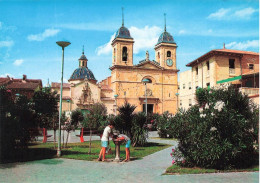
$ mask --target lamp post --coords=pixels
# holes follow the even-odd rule
[[[59,115],[59,122],[58,139],[58,143],[57,156],[60,157],[61,155],[61,123],[62,107],[62,97],[63,81],[63,77],[64,61],[64,48],[70,45],[71,44],[70,42],[62,41],[57,41],[59,42],[55,42],[61,47],[62,47],[62,66],[61,77],[60,94],[60,98]]]
[[[150,83],[150,80],[148,79],[143,79],[142,81],[145,85],[145,95],[146,99],[145,100],[146,104],[145,107],[146,105],[145,109],[146,117],[147,115],[147,83]]]
[[[114,95],[115,99],[115,117],[117,113],[117,99],[118,95],[116,95],[118,94]]]

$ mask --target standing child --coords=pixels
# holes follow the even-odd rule
[[[130,149],[131,141],[129,137],[123,134],[119,134],[117,139],[120,140],[124,140],[126,144],[125,148],[126,154],[126,159],[122,162],[126,162],[130,161]]]
[[[111,120],[109,124],[104,130],[103,133],[101,140],[101,142],[102,148],[101,148],[99,156],[98,161],[101,161],[101,156],[102,158],[103,156],[102,161],[106,161],[105,156],[107,146],[108,148],[109,136],[112,135],[112,129],[114,128],[114,124]]]

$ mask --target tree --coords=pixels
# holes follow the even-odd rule
[[[37,120],[39,127],[46,128],[50,128],[54,126],[53,124],[53,120],[50,119],[54,116],[54,115],[58,113],[58,102],[59,96],[56,91],[51,92],[51,88],[45,87],[46,88],[39,89],[35,91],[33,96],[32,98],[34,106],[34,109],[37,116]]]
[[[32,98],[33,108],[36,114],[36,119],[38,127],[43,128],[48,128],[46,129],[52,128],[54,132],[54,146],[55,148],[56,138],[56,132],[58,125],[58,104],[59,96],[56,91],[51,92],[51,88],[47,87],[43,88],[40,89],[40,88],[35,91],[33,96]]]
[[[130,137],[131,140],[133,136],[133,135],[131,130],[133,125],[133,113],[136,107],[135,105],[132,105],[127,102],[125,102],[124,105],[118,108],[119,114],[115,119],[115,128],[120,131],[120,132],[125,134]]]
[[[133,119],[131,131],[132,135],[132,143],[134,147],[137,146],[143,146],[147,142],[148,134],[148,128],[146,122],[146,116],[144,112],[140,112],[136,114],[134,114]]]
[[[86,115],[86,117],[84,121],[84,126],[89,128],[90,130],[90,134],[89,149],[89,153],[91,153],[91,148],[92,130],[94,128],[98,128],[105,123],[106,123],[107,114],[107,110],[104,104],[100,103],[96,103],[91,106],[90,105],[89,111]]]

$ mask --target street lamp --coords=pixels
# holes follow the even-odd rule
[[[145,85],[145,95],[146,99],[145,100],[146,104],[145,111],[147,117],[147,83],[150,83],[150,80],[148,79],[143,79],[142,81]]]
[[[63,77],[64,61],[64,48],[70,45],[71,44],[70,42],[62,41],[57,41],[59,42],[55,42],[61,47],[62,47],[62,65],[61,78],[60,95],[60,99],[59,116],[59,122],[58,139],[58,143],[57,156],[60,157],[61,155],[61,123],[62,107],[62,97],[63,81]]]
[[[117,99],[118,95],[116,94],[114,95],[115,99],[115,115],[116,117],[117,109]]]

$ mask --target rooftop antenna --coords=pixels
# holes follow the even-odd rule
[[[225,43],[223,43],[223,49],[225,49]]]
[[[122,6],[122,27],[124,27],[124,11],[123,13],[124,9]]]
[[[84,56],[84,44],[83,47],[82,53]]]
[[[164,13],[164,17],[165,25],[164,31],[166,32],[166,13]]]

